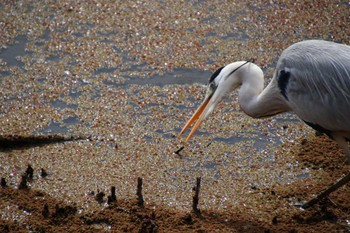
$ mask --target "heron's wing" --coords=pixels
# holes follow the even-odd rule
[[[285,85],[285,94],[288,99],[288,103],[295,113],[303,120],[320,126],[331,131],[350,131],[350,46],[323,41],[316,41],[312,40],[294,44],[283,52],[277,64],[276,77],[288,80],[278,80],[281,84]]]

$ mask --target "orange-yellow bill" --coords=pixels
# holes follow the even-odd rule
[[[211,98],[211,96],[207,96],[203,103],[200,106],[189,120],[181,131],[178,136],[179,139],[183,133],[189,128],[192,123],[198,119],[187,138],[186,138],[185,142],[188,142],[201,123],[203,119],[203,117],[200,117],[208,104]]]

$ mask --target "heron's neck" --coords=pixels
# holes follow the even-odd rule
[[[241,87],[239,91],[239,103],[242,110],[248,115],[255,118],[259,118],[271,116],[283,112],[288,111],[289,109],[285,102],[281,97],[277,84],[274,79],[270,83],[264,90],[263,87],[263,79],[250,79],[245,81],[244,79]]]

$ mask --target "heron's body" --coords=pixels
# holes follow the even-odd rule
[[[293,111],[303,120],[308,123],[323,128],[326,132],[350,134],[350,46],[323,41],[317,41],[313,40],[298,43],[293,45],[284,51],[278,61],[276,70],[277,74],[275,78],[278,82],[285,77],[278,75],[284,70],[290,73],[284,90],[286,99],[285,102],[289,107]],[[279,90],[284,89],[280,85]]]
[[[207,97],[204,102],[184,128],[180,135],[187,129],[192,122],[199,118],[187,140],[189,139],[200,124],[213,110],[220,101],[230,92],[239,87],[239,102],[242,110],[248,115],[255,118],[265,117],[288,111],[293,111],[306,123],[317,130],[325,133],[337,142],[344,150],[347,156],[347,162],[350,162],[350,151],[346,142],[350,137],[350,46],[331,42],[316,40],[310,40],[297,43],[284,50],[277,63],[276,70],[272,79],[264,90],[264,78],[262,70],[255,64],[248,62],[235,62],[221,68],[211,76]]]

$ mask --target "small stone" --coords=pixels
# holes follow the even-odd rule
[[[106,195],[102,192],[98,192],[95,197],[95,199],[98,203],[102,204],[100,203],[103,203],[103,197]]]
[[[278,220],[277,216],[274,216],[272,220],[272,222],[275,226],[278,222]]]
[[[40,174],[42,178],[44,178],[48,176],[48,173],[44,170],[46,169],[41,168],[41,174]]]
[[[184,223],[187,224],[193,224],[193,220],[191,214],[187,213],[183,218]]]

